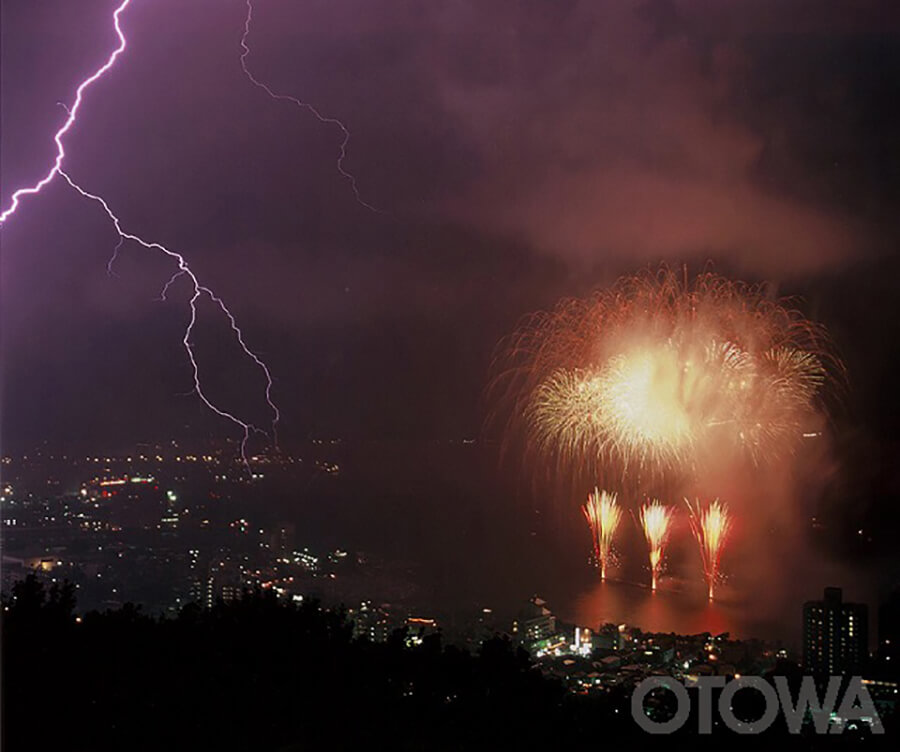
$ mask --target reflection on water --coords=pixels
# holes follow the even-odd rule
[[[786,648],[796,650],[800,647],[802,624],[802,605],[805,601],[820,598],[826,586],[842,587],[845,600],[869,604],[871,610],[877,605],[876,579],[870,571],[827,559],[796,545],[788,556],[779,557],[771,547],[765,550],[767,555],[750,560],[754,565],[741,571],[736,560],[727,582],[717,585],[715,602],[708,602],[706,587],[700,575],[693,578],[664,577],[656,594],[649,589],[649,575],[637,567],[619,572],[619,578],[602,582],[597,579],[572,581],[573,589],[567,592],[548,590],[548,600],[556,613],[565,621],[595,628],[602,623],[626,623],[646,631],[685,634],[729,632],[732,637],[743,639],[758,638],[783,643]],[[671,571],[684,571],[689,568],[677,561]],[[876,619],[870,617],[870,629],[874,630]]]
[[[608,581],[595,583],[559,608],[559,614],[564,620],[595,627],[606,622],[630,624],[650,632],[674,632],[680,634],[695,634],[705,632],[716,634],[728,632],[734,637],[743,638],[754,637],[794,641],[796,631],[784,620],[761,614],[747,601],[740,599],[726,588],[721,588],[716,601],[710,603],[703,588],[682,587],[672,583],[663,583],[655,593],[645,586],[621,581]]]

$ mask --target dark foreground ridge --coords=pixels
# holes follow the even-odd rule
[[[778,735],[785,749],[854,748],[893,748],[893,723],[885,736],[819,738],[806,734],[789,738],[780,723],[763,735],[742,737],[724,731],[700,737],[693,722],[672,736],[650,736],[639,728],[630,715],[630,691],[585,697],[566,692],[560,683],[541,675],[526,652],[501,636],[485,641],[475,654],[442,642],[440,634],[426,635],[415,645],[401,629],[383,644],[353,637],[352,624],[342,611],[325,609],[315,602],[282,603],[270,592],[247,593],[240,600],[206,609],[187,605],[175,618],[149,617],[130,604],[116,610],[75,615],[74,588],[63,584],[46,588],[33,576],[16,584],[10,597],[3,598],[3,750],[319,750],[381,750],[560,749],[573,745],[603,745],[626,737],[643,747],[721,749],[725,746],[752,749]]]

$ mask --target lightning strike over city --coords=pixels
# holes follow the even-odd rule
[[[158,243],[147,241],[122,229],[119,218],[114,214],[104,199],[88,192],[75,183],[61,168],[58,173],[70,186],[82,196],[99,204],[112,223],[121,241],[132,241],[149,250],[156,250],[172,258],[177,264],[178,269],[166,283],[161,292],[160,299],[166,300],[167,293],[175,281],[184,276],[190,281],[192,291],[189,301],[190,317],[181,339],[192,369],[194,392],[208,409],[217,415],[230,421],[241,429],[242,435],[240,450],[241,458],[249,473],[250,467],[246,451],[251,432],[262,430],[214,404],[205,394],[201,383],[200,370],[191,341],[191,336],[197,320],[197,302],[203,296],[208,297],[221,311],[227,319],[237,341],[244,354],[263,372],[266,381],[265,398],[272,414],[270,439],[277,440],[277,423],[280,416],[278,409],[270,396],[273,383],[271,373],[263,361],[247,347],[240,329],[234,317],[225,304],[212,290],[202,285],[181,254],[171,250]]]
[[[269,436],[277,444],[277,425],[280,413],[272,398],[273,379],[268,367],[245,343],[243,334],[234,316],[220,297],[200,282],[183,255],[155,242],[148,241],[136,235],[123,230],[118,216],[114,213],[105,199],[89,192],[76,183],[62,168],[65,157],[64,137],[76,124],[79,111],[86,91],[113,69],[117,59],[127,49],[127,41],[121,25],[121,16],[132,0],[124,0],[113,12],[113,26],[119,43],[104,64],[78,86],[72,106],[62,106],[69,117],[54,136],[57,152],[54,164],[44,177],[32,186],[18,189],[13,193],[10,205],[0,215],[0,223],[5,223],[16,211],[23,198],[40,193],[57,175],[82,196],[99,204],[112,223],[118,238],[113,254],[107,265],[107,271],[111,273],[123,241],[132,241],[147,249],[161,252],[177,263],[177,270],[164,286],[160,296],[164,301],[172,284],[182,276],[190,280],[192,291],[188,302],[190,315],[182,340],[192,370],[194,391],[203,404],[212,412],[236,425],[241,431],[240,456],[249,473],[250,467],[247,455],[247,443],[252,432],[264,432],[253,424],[218,406],[205,394],[201,379],[201,370],[191,342],[191,336],[197,320],[197,301],[206,295],[220,310],[225,317],[244,355],[261,370],[265,378],[265,400],[272,413]],[[248,1],[248,15],[242,47],[249,31],[251,6]],[[345,128],[345,141],[341,148],[342,156],[348,135]],[[246,51],[240,60],[243,67]],[[308,108],[321,119],[313,108]]]
[[[900,29],[892,0],[642,0],[628,3],[453,0],[0,0],[0,746],[5,750],[201,749],[227,752],[378,748],[428,750],[579,749],[598,741],[636,749],[774,745],[789,752],[850,745],[893,749],[900,725],[900,484],[898,480],[900,213]]]

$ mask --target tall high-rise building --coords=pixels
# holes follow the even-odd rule
[[[269,543],[273,552],[282,554],[290,551],[295,547],[296,530],[295,525],[290,522],[279,522],[271,533]]]
[[[883,664],[883,668],[888,670],[895,675],[900,675],[900,588],[891,594],[887,601],[882,604],[879,611],[878,633],[879,631],[878,656]]]
[[[394,630],[400,627],[399,618],[396,613],[392,614],[392,608],[390,604],[375,604],[371,601],[363,601],[357,609],[350,608],[348,614],[353,622],[354,636],[360,638],[366,638],[374,642],[385,642]]]
[[[526,644],[534,644],[548,639],[554,635],[556,630],[556,618],[549,609],[542,598],[534,596],[520,612],[513,624],[513,634],[521,641]]]
[[[855,673],[862,670],[868,658],[868,610],[866,605],[843,602],[841,588],[825,588],[823,600],[806,602],[803,607],[803,664],[805,669],[815,675],[834,675]]]

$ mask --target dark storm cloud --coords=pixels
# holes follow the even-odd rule
[[[860,206],[859,198],[897,181],[875,164],[896,163],[896,98],[898,53],[889,46],[888,5],[689,2],[612,3],[342,3],[296,9],[294,18],[309,69],[336,71],[323,80],[348,94],[342,103],[312,81],[313,91],[353,114],[366,145],[355,144],[352,157],[378,195],[400,216],[420,215],[459,222],[513,239],[580,265],[615,262],[620,264],[701,256],[726,257],[751,274],[781,275],[831,267],[884,242],[877,234],[886,210],[875,198]],[[287,49],[274,32],[262,47],[283,87],[310,89],[289,75],[298,47]],[[391,155],[373,169],[369,154]]]
[[[334,46],[314,69],[344,70],[337,80],[351,93],[344,106],[378,105],[356,118],[374,153],[392,155],[394,161],[369,170],[364,149],[354,148],[354,158],[390,206],[402,216],[423,214],[503,235],[579,266],[712,256],[727,259],[747,273],[780,276],[839,266],[859,253],[884,248],[883,223],[890,220],[890,191],[896,190],[898,56],[887,4],[643,2],[637,3],[493,3],[455,2],[401,6],[396,3],[362,3],[306,9],[300,28],[326,28]],[[288,55],[281,54],[276,70],[290,71]],[[352,14],[352,32],[334,33]],[[311,32],[302,43],[318,46]]]
[[[870,55],[868,67],[851,55],[881,40],[857,39],[834,27],[824,42],[803,19],[792,28],[790,6],[783,4],[778,26],[758,22],[748,8],[726,3],[735,13],[732,24],[710,22],[701,3],[679,3],[584,3],[547,7],[535,4],[529,14],[496,4],[441,19],[443,45],[434,45],[441,98],[478,146],[483,162],[482,176],[454,204],[460,215],[521,237],[539,248],[582,261],[613,257],[638,261],[706,255],[727,257],[752,273],[780,275],[833,266],[877,242],[853,198],[880,185],[875,176],[862,170],[850,175],[840,163],[897,157],[893,124],[865,123],[860,116],[893,100],[897,54]],[[477,53],[466,55],[473,19],[488,17]]]
[[[340,132],[289,105],[271,101],[244,78],[237,60],[245,7],[242,1],[133,2],[122,18],[130,46],[110,76],[91,90],[67,146],[72,177],[108,198],[127,228],[185,252],[199,274],[231,303],[253,345],[271,361],[288,424],[304,433],[310,425],[455,434],[477,425],[477,406],[492,345],[522,313],[587,289],[644,263],[711,258],[752,278],[799,279],[811,272],[836,272],[889,246],[897,229],[892,210],[898,191],[898,49],[889,2],[511,2],[370,0],[291,2],[256,0],[250,65],[274,89],[299,96],[346,122],[352,133],[347,164],[377,215],[360,206],[335,168]],[[105,264],[116,238],[101,213],[60,184],[29,200],[3,232],[4,420],[7,436],[105,431],[112,414],[119,434],[163,433],[183,416],[189,374],[178,346],[185,313],[183,289],[164,305],[151,301],[170,271],[164,262],[132,246],[124,247],[116,279],[106,277]],[[111,2],[3,1],[1,195],[4,206],[13,187],[33,180],[52,158],[52,137],[75,85],[109,53]],[[208,369],[245,378],[226,354],[209,353]]]

